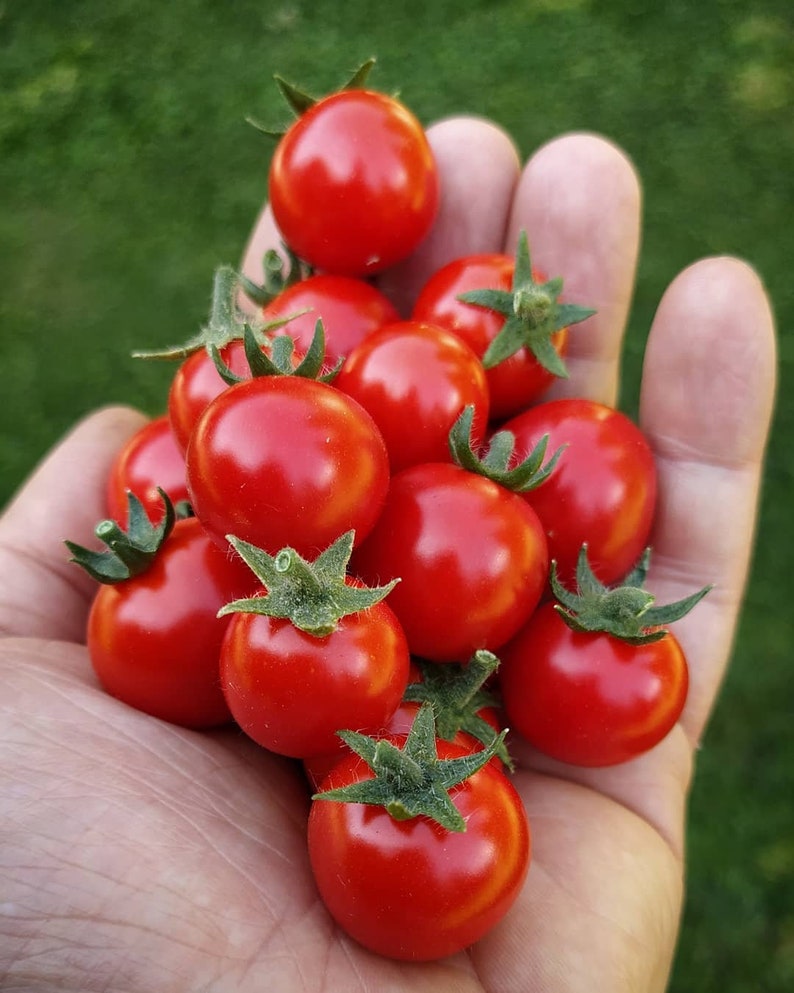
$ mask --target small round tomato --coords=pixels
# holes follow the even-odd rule
[[[90,609],[87,631],[88,652],[98,679],[106,691],[132,707],[169,722],[191,728],[205,728],[230,722],[231,716],[219,683],[219,649],[230,618],[216,616],[221,606],[250,592],[257,582],[244,562],[211,540],[195,517],[179,520],[145,572],[113,585],[100,586]]]
[[[397,821],[382,807],[320,799],[313,801],[309,818],[308,837],[310,861],[320,895],[332,917],[346,933],[372,952],[398,960],[423,961],[444,958],[475,943],[504,917],[521,891],[530,862],[530,830],[522,803],[510,780],[490,763],[450,790],[450,797],[467,824],[464,832],[449,831],[424,815]],[[373,777],[364,760],[352,753],[335,767],[323,783],[323,789],[337,788]],[[452,743],[437,742],[439,758],[452,758],[465,753]]]
[[[439,190],[437,165],[421,124],[400,101],[386,95],[363,89],[346,89],[318,101],[298,118],[277,145],[269,171],[269,197],[275,219],[283,238],[296,255],[318,269],[341,275],[364,276],[383,270],[411,254],[430,230],[438,209]]]
[[[188,490],[195,515],[222,543],[229,534],[273,553],[290,546],[303,555],[313,557],[352,528],[360,541],[376,522],[388,487],[388,457],[383,439],[369,414],[356,402],[330,385],[296,376],[266,376],[237,383],[216,397],[202,413],[191,435],[186,457]]]
[[[652,748],[667,735],[681,715],[688,689],[688,668],[684,654],[676,638],[669,632],[660,640],[636,646],[607,633],[577,632],[569,628],[551,602],[542,604],[524,628],[501,650],[500,685],[509,726],[542,752],[561,761],[582,766],[606,766],[624,762]]]
[[[584,398],[569,398],[542,403],[502,425],[514,435],[517,456],[529,451],[547,434],[549,452],[565,448],[554,470],[544,483],[523,497],[536,511],[546,532],[551,558],[557,561],[559,576],[564,585],[571,585],[582,544],[588,545],[588,558],[598,579],[607,586],[619,581],[634,567],[648,544],[656,502],[657,476],[653,453],[643,433],[623,412]]]
[[[389,603],[403,625],[412,654],[437,662],[468,660],[477,649],[495,651],[519,629],[536,607],[546,583],[548,568],[547,546],[541,523],[526,501],[493,481],[452,464],[430,463],[407,468],[393,477],[381,515],[371,533],[354,553],[350,566],[369,586],[397,576],[401,579],[389,595]]]
[[[234,614],[221,649],[220,669],[222,686],[233,717],[246,733],[266,749],[298,759],[331,751],[339,745],[338,730],[349,729],[373,731],[384,725],[399,704],[408,681],[409,657],[405,637],[395,615],[383,601],[341,619],[332,633],[319,637],[297,629],[290,620],[251,613]]]
[[[163,513],[163,503],[157,488],[166,491],[173,504],[188,499],[185,461],[172,432],[168,416],[162,415],[151,420],[129,438],[117,454],[109,472],[106,485],[106,498],[109,517],[124,525],[127,520],[127,490],[132,491],[138,498],[149,516],[159,521]]]
[[[489,393],[484,369],[474,352],[456,336],[436,326],[416,321],[403,321],[387,325],[365,339],[351,352],[334,383],[336,387],[354,398],[370,413],[381,431],[388,449],[392,474],[420,462],[451,461],[448,439],[450,428],[467,405],[474,406],[475,432],[484,435],[489,413]]]
[[[317,274],[295,283],[286,288],[263,308],[263,319],[268,322],[284,319],[296,314],[276,334],[287,334],[295,340],[297,351],[305,353],[311,345],[318,319],[322,319],[325,341],[325,366],[332,368],[365,338],[380,327],[400,319],[397,310],[386,296],[365,280],[336,275]]]
[[[456,259],[436,271],[424,285],[411,312],[414,319],[439,325],[460,336],[481,359],[505,323],[505,314],[457,299],[460,294],[480,289],[511,290],[515,261],[509,254],[485,253]],[[528,348],[522,347],[513,355],[486,371],[491,397],[491,415],[495,420],[510,416],[528,407],[555,379],[554,374],[542,366]],[[563,327],[550,338],[557,353],[563,356],[567,349],[568,329]],[[535,273],[535,278],[540,281],[543,277]]]
[[[192,430],[201,413],[214,398],[227,389],[229,384],[222,378],[208,352],[203,348],[189,355],[180,365],[171,382],[168,397],[168,415],[176,444],[184,455]],[[235,340],[220,348],[220,358],[235,375],[242,379],[251,378],[251,370],[246,358],[242,340]]]

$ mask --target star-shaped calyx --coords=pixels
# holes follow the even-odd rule
[[[232,266],[222,265],[215,270],[210,311],[207,321],[196,334],[188,338],[184,343],[159,349],[137,350],[132,353],[133,358],[181,360],[202,349],[211,354],[218,352],[230,342],[243,339],[247,330],[261,346],[269,341],[271,332],[281,329],[302,311],[272,321],[253,324],[241,311],[238,303],[239,291],[252,285]]]
[[[347,582],[347,567],[352,553],[354,534],[351,529],[310,562],[289,546],[273,555],[230,534],[227,539],[260,581],[265,590],[262,595],[236,600],[223,606],[217,616],[238,612],[259,614],[290,620],[295,627],[315,637],[324,637],[332,633],[343,617],[365,610],[386,597],[398,580],[374,588]]]
[[[101,520],[95,529],[95,535],[107,548],[102,551],[95,551],[68,540],[64,541],[72,556],[71,560],[81,567],[98,582],[105,584],[115,584],[129,579],[146,571],[172,530],[177,519],[188,514],[178,513],[165,491],[157,488],[164,507],[164,513],[158,524],[153,524],[140,499],[131,491],[127,490],[128,516],[127,530],[122,529],[116,520],[109,519]]]
[[[465,822],[450,796],[450,791],[485,766],[496,753],[505,733],[496,736],[490,746],[479,751],[452,758],[438,757],[436,728],[432,703],[424,703],[420,708],[405,742],[400,746],[385,738],[378,739],[350,730],[340,731],[339,735],[353,752],[360,756],[375,774],[373,778],[326,790],[314,795],[313,800],[350,802],[381,806],[397,821],[423,816],[430,818],[449,831],[461,832],[466,830]]]
[[[419,659],[413,659],[420,673],[421,679],[408,685],[403,697],[404,701],[420,703],[432,702],[434,708],[437,737],[451,742],[459,731],[465,732],[487,747],[497,738],[499,732],[479,714],[483,709],[500,706],[498,697],[484,686],[497,669],[500,663],[496,655],[484,648],[474,652],[468,662],[439,664]],[[501,741],[495,752],[509,769],[513,770],[513,763],[505,741]]]
[[[637,566],[619,585],[608,587],[601,583],[590,567],[585,543],[579,553],[576,572],[576,592],[569,591],[559,581],[556,562],[552,562],[550,581],[552,591],[558,602],[555,606],[565,623],[573,630],[579,632],[603,632],[631,644],[639,645],[661,640],[667,633],[667,626],[686,615],[713,588],[709,585],[689,596],[669,604],[656,606],[654,595],[643,588],[649,567],[651,550],[647,548]]]
[[[596,310],[559,301],[564,281],[558,277],[541,283],[536,281],[533,275],[526,232],[521,230],[515,255],[513,280],[511,290],[481,289],[459,294],[458,300],[496,311],[506,317],[504,325],[490,343],[482,359],[485,368],[494,367],[524,347],[528,348],[541,366],[558,377],[568,378],[566,365],[551,341],[554,334],[593,315]]]

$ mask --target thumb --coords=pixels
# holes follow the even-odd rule
[[[70,561],[63,539],[91,545],[95,525],[106,516],[105,483],[111,465],[121,445],[147,420],[142,414],[128,407],[107,407],[87,416],[48,454],[16,494],[0,518],[0,634],[83,641],[87,610],[97,584]]]

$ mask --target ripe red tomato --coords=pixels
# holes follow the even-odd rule
[[[317,102],[294,122],[276,147],[269,171],[269,196],[275,220],[285,241],[296,255],[318,269],[341,275],[364,276],[383,270],[411,254],[429,231],[438,210],[438,173],[433,154],[420,123],[401,102],[387,95],[363,89],[346,89]]]
[[[605,766],[624,762],[652,748],[668,734],[680,716],[688,689],[688,668],[682,648],[669,631],[661,640],[642,645],[633,645],[605,633],[573,632],[550,603],[545,603],[501,652],[500,683],[508,726],[545,754],[564,762],[585,766]]]
[[[332,369],[338,360],[348,355],[356,345],[377,329],[399,319],[398,311],[386,296],[365,280],[336,275],[316,274],[289,286],[263,308],[263,319],[268,322],[284,319],[297,314],[276,333],[289,335],[296,341],[296,351],[305,353],[311,344],[317,320],[322,319],[325,337],[325,366]]]
[[[355,803],[315,799],[310,812],[308,831],[309,856],[318,889],[329,912],[343,930],[368,949],[397,960],[419,961],[443,958],[468,947],[496,925],[512,906],[525,881],[530,859],[530,832],[522,802],[508,778],[490,763],[450,791],[451,798],[466,822],[465,832],[449,831],[423,815],[396,821],[383,807]],[[373,777],[370,768],[353,753],[336,766],[323,783],[323,789],[339,787]],[[440,759],[463,755],[463,749],[441,740],[437,746]]]
[[[653,453],[643,433],[624,413],[582,397],[545,402],[506,422],[503,427],[515,435],[517,453],[529,452],[546,433],[549,437],[548,452],[566,446],[550,478],[523,497],[535,509],[547,534],[550,557],[557,561],[559,577],[565,586],[572,582],[580,549],[587,542],[589,561],[596,575],[606,586],[618,582],[634,567],[648,544],[656,502],[657,476]]]
[[[235,384],[213,400],[200,417],[191,436],[186,457],[188,490],[195,515],[222,542],[229,533],[274,554],[288,545],[311,559],[350,529],[356,530],[356,540],[362,540],[376,521],[388,487],[388,457],[383,439],[372,419],[354,400],[327,384],[295,376],[267,376]]]
[[[402,624],[412,653],[429,660],[444,662],[468,660],[475,650],[483,648],[496,652],[522,625],[536,607],[546,582],[549,565],[546,541],[540,521],[524,499],[494,482],[452,464],[431,463],[409,467],[393,477],[383,510],[372,532],[352,556],[351,567],[369,586],[400,576],[388,600]]]
[[[171,382],[168,397],[168,416],[176,443],[184,456],[194,425],[211,400],[227,389],[229,384],[225,382],[219,373],[211,356],[203,348],[189,355],[179,366]],[[251,370],[246,358],[242,340],[235,340],[222,347],[219,354],[225,365],[240,379],[251,378]]]
[[[231,721],[218,676],[220,646],[230,618],[215,616],[223,604],[250,593],[257,582],[244,562],[213,542],[195,518],[179,520],[145,572],[114,585],[102,585],[98,590],[89,613],[87,643],[93,668],[106,691],[136,709],[184,727],[207,728]]]
[[[131,490],[142,503],[147,514],[156,521],[163,517],[163,503],[157,488],[164,489],[173,503],[188,500],[185,461],[172,432],[168,416],[162,415],[151,420],[133,435],[118,452],[109,472],[106,485],[107,515],[124,526],[127,520],[127,491]]]
[[[451,427],[467,404],[474,406],[475,430],[484,435],[489,413],[489,393],[484,369],[474,352],[456,336],[436,326],[416,321],[403,321],[387,325],[365,339],[350,354],[333,385],[358,401],[372,416],[382,433],[388,450],[392,474],[420,462],[451,461],[448,438]]]
[[[298,759],[332,751],[340,744],[336,731],[349,728],[373,732],[384,725],[398,705],[408,682],[409,658],[405,637],[394,614],[383,600],[362,611],[342,617],[333,633],[319,638],[300,630],[289,620],[250,613],[234,613],[221,649],[220,674],[225,696],[233,716],[246,733],[266,749]]]
[[[505,323],[505,316],[495,311],[458,300],[459,294],[479,289],[511,290],[514,271],[514,258],[508,254],[491,253],[463,257],[452,261],[435,272],[424,285],[414,305],[412,318],[442,326],[462,338],[480,358]],[[523,410],[548,387],[555,378],[554,374],[543,367],[525,346],[505,360],[486,371],[491,397],[491,417],[501,419]],[[551,341],[558,354],[564,355],[567,349],[568,329],[564,328],[552,336]],[[544,278],[536,273],[535,277],[539,282]]]

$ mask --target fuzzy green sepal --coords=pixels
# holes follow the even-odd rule
[[[483,289],[464,292],[457,297],[461,301],[498,312],[506,318],[504,325],[489,345],[482,359],[485,369],[494,367],[525,347],[529,349],[541,366],[559,378],[567,378],[568,372],[564,362],[551,341],[552,336],[564,328],[584,320],[595,313],[594,309],[558,302],[563,286],[562,278],[555,278],[542,283],[536,282],[533,276],[526,232],[522,230],[519,236],[515,257],[513,280],[510,290]]]
[[[408,684],[403,699],[408,702],[433,703],[438,738],[451,742],[460,730],[470,735],[484,746],[489,746],[498,736],[497,731],[477,712],[486,707],[498,707],[498,697],[484,688],[485,681],[498,670],[499,658],[489,651],[483,649],[475,652],[467,663],[448,663],[440,664],[420,659],[414,660],[422,675],[421,681]],[[511,771],[514,766],[505,741],[503,739],[497,748],[496,754]]]
[[[477,752],[450,759],[440,759],[437,752],[435,719],[432,703],[423,703],[403,745],[399,747],[386,739],[373,738],[354,731],[339,731],[339,737],[358,755],[363,759],[374,773],[374,778],[317,793],[311,799],[359,803],[381,806],[396,820],[402,821],[421,816],[427,817],[449,831],[462,832],[466,830],[465,822],[450,796],[449,791],[473,775],[490,761],[504,737],[504,731],[489,746]]]
[[[544,435],[529,454],[517,464],[510,466],[515,452],[515,436],[508,429],[497,431],[490,439],[484,455],[475,450],[473,431],[474,405],[468,405],[461,413],[450,430],[448,442],[451,455],[456,464],[470,472],[484,476],[515,492],[527,492],[542,484],[553,472],[564,450],[562,445],[544,464],[549,436]]]
[[[383,586],[371,587],[351,585],[345,582],[347,566],[352,553],[354,534],[352,530],[345,533],[310,563],[292,548],[287,547],[273,555],[232,535],[227,536],[227,540],[255,574],[266,591],[264,595],[235,600],[222,607],[217,616],[236,612],[253,613],[288,619],[295,627],[318,638],[331,634],[342,618],[369,608],[386,597],[399,580],[395,579]]]
[[[147,570],[173,528],[177,515],[171,501],[163,489],[157,488],[164,505],[164,514],[157,526],[153,525],[138,497],[127,490],[128,514],[128,526],[125,532],[115,520],[107,519],[100,522],[95,529],[95,536],[107,546],[106,551],[95,551],[68,540],[64,541],[72,556],[70,560],[79,565],[97,581],[104,584],[115,584],[139,575]]]
[[[687,597],[666,605],[655,606],[655,595],[642,588],[649,568],[651,549],[646,549],[638,564],[620,585],[607,587],[598,580],[589,564],[586,543],[578,555],[576,574],[576,592],[568,591],[559,580],[556,562],[552,562],[550,580],[552,590],[558,602],[555,607],[565,622],[572,630],[580,632],[604,632],[630,644],[641,645],[660,640],[667,634],[667,626],[686,615],[712,588],[711,584]]]

